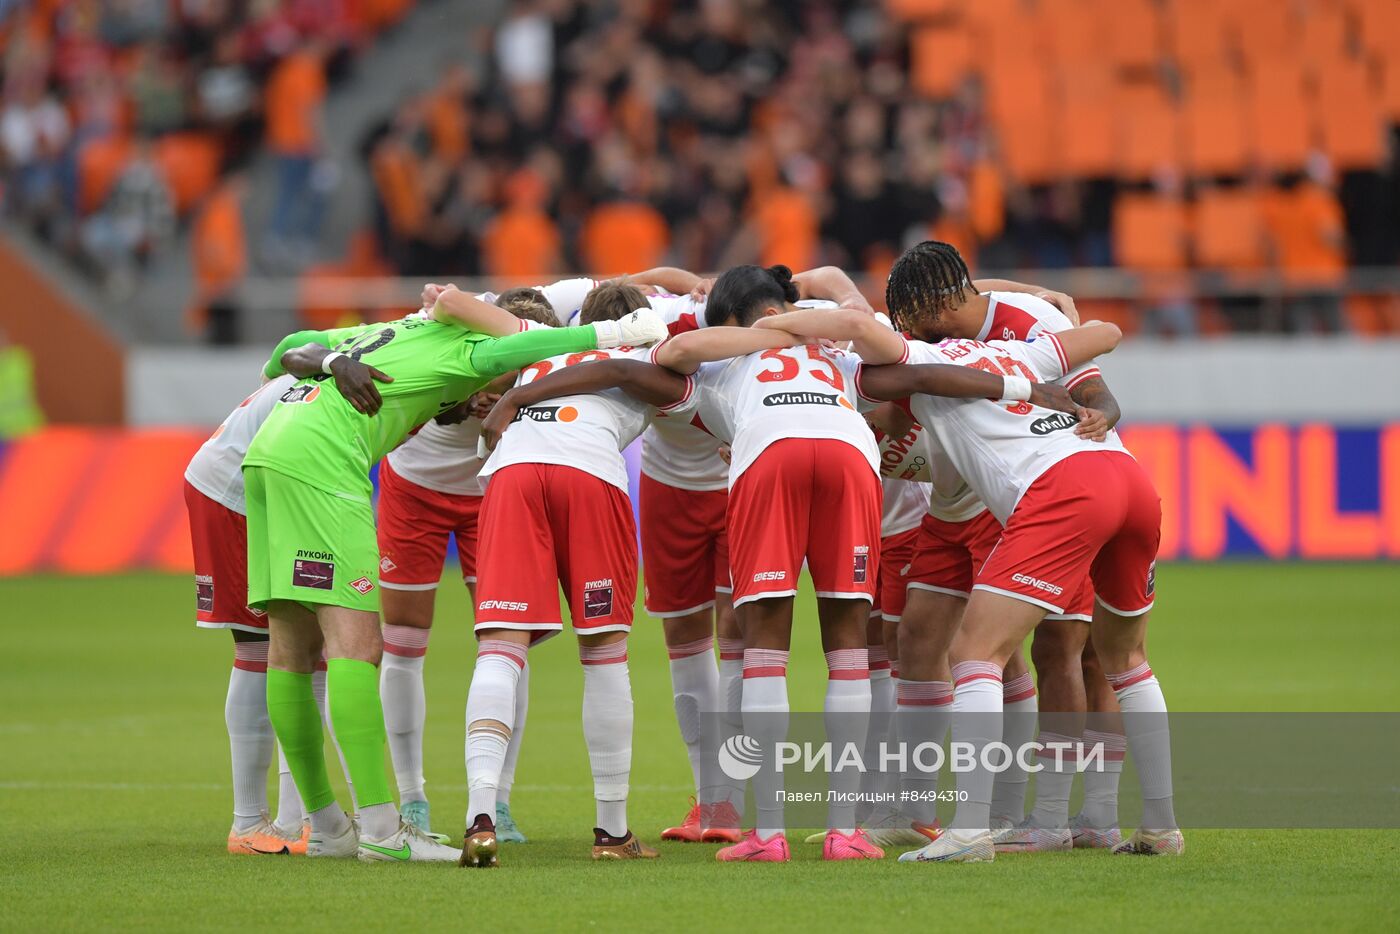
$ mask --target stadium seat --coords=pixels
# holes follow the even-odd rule
[[[1250,133],[1254,141],[1257,160],[1260,166],[1271,171],[1291,171],[1303,168],[1313,145],[1314,123],[1314,100],[1307,90],[1301,65],[1294,57],[1258,59],[1251,66],[1247,104]]]
[[[1163,18],[1161,6],[1151,0],[1119,0],[1114,6],[1114,16],[1102,17],[1104,31],[1104,44],[1096,54],[1101,55],[1116,68],[1143,70],[1152,68],[1161,60],[1163,53]]]
[[[1230,270],[1247,270],[1263,268],[1266,261],[1266,235],[1260,194],[1251,188],[1208,188],[1198,194],[1191,222],[1196,263],[1204,268]]]
[[[1314,3],[1307,6],[1301,25],[1301,59],[1312,69],[1347,54],[1348,30],[1347,11],[1340,3]]]
[[[799,269],[816,258],[819,245],[819,219],[810,199],[802,192],[794,188],[782,187],[770,192],[755,204],[752,218],[760,234],[760,263],[767,265],[783,263]]]
[[[1113,174],[1117,155],[1117,135],[1111,77],[1104,69],[1096,67],[1066,67],[1059,72],[1059,82],[1063,111],[1059,127],[1060,170],[1074,177],[1102,177]]]
[[[1228,6],[1231,23],[1231,31],[1243,60],[1247,63],[1284,56],[1297,56],[1301,26],[1295,4],[1273,0],[1236,0]]]
[[[78,158],[79,194],[79,205],[82,213],[87,214],[98,209],[106,199],[108,194],[130,158],[133,144],[128,136],[114,135],[88,141],[81,147]]]
[[[1169,0],[1166,5],[1165,29],[1167,53],[1181,68],[1189,70],[1201,64],[1212,65],[1230,61],[1229,16],[1219,0]]]
[[[1338,170],[1373,168],[1384,158],[1385,146],[1380,99],[1365,61],[1339,58],[1325,66],[1318,75],[1318,106],[1323,150]]]
[[[1378,63],[1380,71],[1380,103],[1383,115],[1392,123],[1400,123],[1400,58],[1394,57]]]
[[[914,89],[920,94],[936,99],[950,98],[970,71],[973,61],[973,46],[971,32],[960,23],[944,26],[931,26],[918,28],[911,38],[911,79]]]
[[[1182,199],[1151,193],[1126,193],[1119,196],[1114,203],[1113,233],[1114,255],[1120,264],[1138,271],[1155,272],[1183,269],[1187,265],[1188,212]]]
[[[1390,0],[1349,0],[1349,5],[1356,19],[1358,43],[1363,50],[1383,58],[1400,58],[1400,49],[1396,49],[1396,37],[1400,35],[1400,4]]]
[[[1180,110],[1156,85],[1149,85],[1140,93],[1120,90],[1118,109],[1121,119],[1120,147],[1117,171],[1120,177],[1129,180],[1147,179],[1164,167],[1179,168],[1182,164],[1182,120]]]
[[[1063,67],[1072,67],[1101,61],[1108,37],[1105,22],[1106,18],[1093,0],[1040,0],[1034,9],[1033,27],[1044,43],[1044,54],[1051,63]]]
[[[885,0],[884,7],[894,20],[914,23],[947,16],[957,13],[963,4],[960,0]]]
[[[598,275],[616,275],[653,267],[659,264],[669,243],[669,228],[657,210],[644,202],[620,201],[601,205],[592,211],[584,224],[580,245],[587,268]],[[549,271],[541,268],[537,273]]]
[[[1189,101],[1184,111],[1185,123],[1184,129],[1186,165],[1189,172],[1196,176],[1237,175],[1243,172],[1251,156],[1251,141],[1242,98],[1222,95],[1201,97]]]
[[[221,152],[217,139],[208,133],[182,132],[169,134],[156,141],[153,147],[153,156],[165,176],[175,202],[177,212],[183,216],[196,206],[213,188],[218,181],[221,157]]]

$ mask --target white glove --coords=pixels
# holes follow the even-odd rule
[[[624,346],[647,346],[664,340],[668,335],[668,328],[663,318],[654,310],[648,307],[635,310],[632,314],[618,320],[593,322],[598,349],[608,349]]]

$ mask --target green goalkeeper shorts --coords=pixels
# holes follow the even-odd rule
[[[326,491],[266,467],[248,466],[244,470],[247,511],[248,560],[248,606],[264,610],[269,600],[292,600],[307,604],[331,605],[377,613],[379,609],[377,573],[379,557],[371,503]]]

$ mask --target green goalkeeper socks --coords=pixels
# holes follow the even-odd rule
[[[267,701],[268,715],[286,758],[307,814],[322,809],[335,801],[326,768],[323,746],[322,723],[313,695],[311,674],[290,672],[269,668],[267,672]]]
[[[327,690],[329,711],[335,734],[355,788],[358,806],[361,810],[393,800],[384,759],[386,736],[379,690],[378,668],[368,662],[352,659],[334,658],[328,660]]]

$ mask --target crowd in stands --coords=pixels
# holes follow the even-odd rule
[[[1339,305],[1338,289],[1348,266],[1395,266],[1400,243],[1395,130],[1400,118],[1400,3],[1388,0],[888,0],[883,3],[644,0],[524,0],[482,44],[489,66],[476,72],[457,64],[403,104],[367,145],[376,192],[378,251],[405,275],[458,271],[525,279],[568,268],[613,273],[669,262],[706,271],[737,262],[840,263],[879,280],[904,245],[930,236],[955,242],[984,269],[1116,266],[1149,274],[1144,324],[1152,330],[1190,334],[1203,326],[1340,330],[1357,324]],[[1201,313],[1185,273],[1219,271],[1243,293]],[[1289,286],[1286,302],[1261,302],[1247,274],[1279,271]]]
[[[0,5],[0,162],[5,212],[71,256],[118,295],[128,293],[141,267],[168,246],[179,224],[192,223],[220,234],[196,249],[205,301],[243,273],[246,245],[238,215],[239,168],[264,147],[275,155],[282,189],[266,243],[272,253],[304,250],[317,236],[316,186],[310,183],[318,145],[317,113],[328,80],[334,81],[369,38],[405,14],[412,0],[38,0]]]

